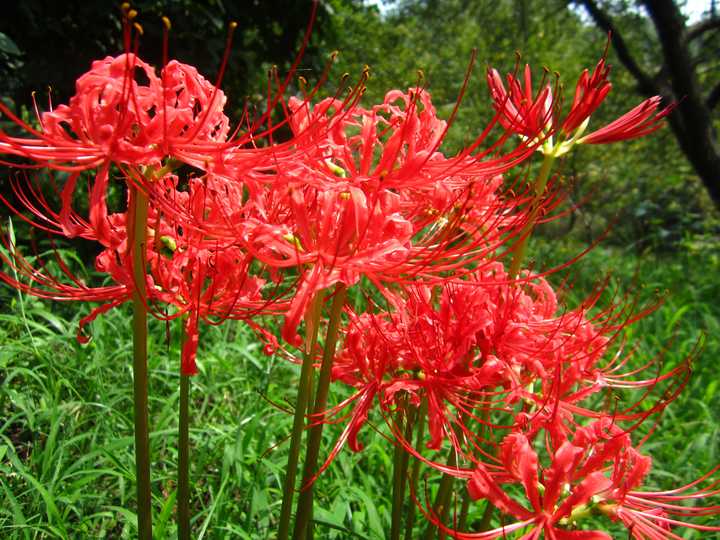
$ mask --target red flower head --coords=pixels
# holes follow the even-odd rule
[[[258,211],[238,227],[228,219],[229,236],[242,237],[248,250],[270,266],[301,269],[301,281],[292,303],[283,334],[287,341],[296,342],[295,330],[314,293],[339,282],[353,286],[362,274],[381,287],[388,282],[409,281],[420,275],[429,276],[456,269],[472,261],[491,260],[508,238],[521,232],[526,216],[516,208],[525,202],[522,197],[511,197],[501,192],[502,179],[497,175],[532,150],[514,151],[511,156],[494,157],[483,161],[466,153],[448,158],[438,150],[448,126],[438,119],[428,93],[418,88],[405,93],[394,91],[387,94],[383,103],[366,110],[354,102],[326,99],[313,107],[306,101],[290,100],[290,124],[306,144],[296,160],[278,164],[268,176],[257,174],[247,180],[257,187],[250,190]]]
[[[4,260],[29,280],[23,285],[12,275],[2,275],[0,279],[33,293],[50,298],[93,300],[106,302],[83,321],[83,325],[100,313],[130,298],[137,284],[132,280],[130,249],[126,237],[126,213],[108,214],[109,180],[120,176],[130,190],[143,190],[151,201],[149,234],[152,238],[154,227],[166,227],[166,233],[155,237],[177,246],[168,258],[168,247],[159,240],[148,244],[145,255],[152,268],[148,278],[148,305],[162,302],[176,306],[176,317],[190,312],[186,325],[190,338],[184,355],[186,371],[192,371],[198,320],[222,317],[244,318],[266,308],[271,301],[260,293],[266,278],[247,274],[253,258],[235,238],[215,234],[241,203],[246,184],[210,175],[201,181],[190,179],[188,191],[179,191],[167,176],[185,163],[204,170],[221,170],[241,179],[249,177],[252,170],[295,159],[295,154],[255,147],[255,143],[271,136],[273,129],[261,126],[267,115],[255,123],[246,118],[247,130],[231,132],[229,122],[223,111],[226,99],[222,91],[202,77],[195,68],[175,61],[167,63],[159,75],[132,52],[94,62],[90,70],[77,80],[75,94],[67,104],[38,115],[39,131],[26,124],[0,103],[0,109],[28,135],[16,138],[0,131],[0,153],[23,158],[18,166],[62,171],[63,185],[50,184],[61,202],[61,209],[55,211],[35,185],[15,179],[14,187],[19,201],[32,214],[21,218],[50,233],[96,241],[105,249],[96,261],[99,269],[110,274],[118,285],[96,289],[81,284],[64,264],[54,278],[45,268],[34,270],[14,249]],[[72,206],[84,184],[88,186],[88,217],[80,216]],[[270,105],[279,102],[286,83],[279,85],[277,94],[268,97]],[[126,47],[129,51],[131,26],[126,24]],[[286,144],[295,146],[299,152],[300,138]],[[227,61],[227,50],[221,74]]]
[[[720,527],[716,527],[682,522],[669,516],[694,517],[718,513],[720,506],[684,506],[676,503],[684,499],[694,500],[718,495],[718,479],[693,493],[686,493],[697,484],[708,479],[713,472],[687,486],[664,492],[640,492],[634,490],[643,483],[651,465],[651,459],[639,453],[631,444],[630,437],[606,417],[576,431],[575,435],[561,444],[557,449],[548,448],[549,462],[546,466],[528,438],[523,433],[513,432],[505,437],[500,446],[498,461],[501,467],[491,469],[480,463],[468,481],[468,491],[472,499],[485,499],[506,516],[511,516],[518,521],[508,524],[506,519],[500,518],[505,525],[484,532],[470,533],[451,530],[444,526],[432,511],[429,515],[430,519],[453,537],[461,540],[507,538],[510,533],[523,528],[522,540],[544,538],[598,540],[608,540],[612,537],[600,530],[581,530],[576,527],[590,516],[605,516],[625,524],[633,538],[640,540],[656,540],[680,537],[671,532],[673,526],[684,526],[702,531],[719,531]],[[507,485],[516,485],[519,489],[507,489]]]
[[[527,139],[535,139],[540,143],[538,149],[545,154],[557,157],[566,153],[576,144],[602,144],[640,137],[660,128],[662,119],[672,110],[672,106],[659,109],[661,99],[657,96],[648,99],[610,124],[591,133],[583,136],[592,115],[608,94],[612,86],[608,79],[609,69],[603,56],[591,73],[586,68],[578,79],[570,108],[565,116],[561,117],[561,103],[549,84],[545,84],[537,93],[533,94],[530,67],[526,64],[522,81],[512,74],[507,75],[507,91],[497,70],[489,69],[487,79],[494,105],[500,116],[500,120],[507,129]]]

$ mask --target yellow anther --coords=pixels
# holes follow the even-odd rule
[[[162,16],[162,21],[167,31],[168,29],[168,32],[171,28],[171,23],[170,19],[166,16]]]
[[[137,23],[133,23],[133,26],[138,33],[138,34],[142,36],[144,33],[143,27],[138,23],[136,22]]]
[[[127,17],[131,20],[137,17],[138,13],[138,11],[134,9],[130,9],[127,13]]]
[[[238,24],[236,21],[231,21],[229,24],[229,28],[232,32],[233,31],[237,28]]]
[[[130,8],[130,3],[128,2],[123,2],[120,7],[123,12],[127,12]]]
[[[297,250],[301,252],[304,251],[301,244],[299,239],[293,234],[292,233],[288,233],[284,235],[283,236],[283,240],[284,239],[293,245]]]
[[[325,162],[329,169],[337,176],[343,178],[347,178],[347,171],[340,166],[332,162],[331,159],[326,159]]]
[[[339,195],[342,200],[350,200],[351,196],[350,192],[344,191],[346,192],[341,192]]]
[[[160,237],[160,240],[164,248],[165,248],[171,252],[175,252],[177,249],[177,244],[175,240],[175,239],[169,236],[164,235]]]

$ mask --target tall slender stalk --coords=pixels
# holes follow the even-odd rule
[[[177,498],[178,540],[190,540],[191,536],[190,521],[190,516],[189,453],[189,401],[190,375],[184,375],[181,370],[180,377],[179,427],[178,434],[178,471]]]
[[[313,494],[310,492],[311,500],[309,507],[309,514],[310,514],[306,531],[306,540],[314,540],[314,526],[313,521],[314,507]],[[312,415],[313,399],[308,399],[307,416],[307,424],[309,425],[312,420]],[[310,381],[309,395],[314,396],[314,376],[311,376]],[[319,312],[316,320],[319,321]],[[315,334],[315,338],[317,338],[317,331]],[[318,307],[320,304],[318,301]]]
[[[306,454],[303,472],[303,488],[298,499],[293,537],[294,540],[305,540],[308,526],[311,517],[312,497],[312,486],[311,482],[316,473],[319,451],[324,423],[321,419],[326,410],[332,364],[335,352],[342,312],[347,295],[347,288],[343,283],[338,283],[335,290],[324,347],[322,362],[318,381],[313,414],[313,425],[308,436]]]
[[[145,252],[147,228],[148,199],[146,194],[134,187],[130,187],[131,200],[128,224],[128,237],[132,239],[132,263],[135,288],[133,295],[133,371],[134,393],[135,450],[136,466],[138,536],[139,540],[152,540],[152,523],[150,477],[150,456],[148,410],[147,325],[147,314],[145,280]]]
[[[466,488],[463,493],[461,505],[460,516],[458,521],[458,525],[457,529],[462,531],[466,528],[469,509],[470,503],[470,497],[469,493]]]
[[[295,408],[293,424],[283,487],[283,496],[277,536],[277,540],[287,540],[289,536],[292,506],[302,437],[305,425],[306,412],[309,408],[311,403],[314,352],[317,341],[322,296],[319,292],[314,298],[310,307],[307,329],[306,341]]]
[[[424,437],[424,431],[428,405],[426,399],[423,399],[415,422],[417,426],[416,438],[415,443],[415,448],[420,448]],[[411,493],[416,493],[420,470],[421,462],[419,459],[415,459],[410,473],[409,486]],[[411,511],[408,513],[405,528],[404,540],[413,540],[413,530],[416,517],[416,513],[411,506]]]
[[[407,472],[409,461],[409,454],[400,444],[396,444],[394,452],[393,473],[393,491],[392,514],[391,529],[390,540],[398,540],[400,539],[406,483],[407,483]],[[407,397],[401,401],[399,411],[405,422],[404,431],[404,436],[406,440],[411,440],[414,425],[416,409],[408,406]]]
[[[526,254],[528,242],[531,235],[536,224],[541,205],[541,200],[548,182],[556,157],[550,154],[546,154],[539,172],[533,186],[534,198],[531,203],[531,208],[529,218],[522,231],[520,239],[517,244],[513,249],[513,257],[509,271],[510,278],[517,277]]]
[[[445,523],[449,508],[449,503],[454,477],[446,473],[443,474],[433,506],[434,511],[442,523]],[[438,527],[432,523],[428,523],[423,540],[431,540],[435,536],[435,532]],[[451,448],[447,463],[448,467],[454,467],[457,463],[455,448]]]
[[[495,507],[488,498],[488,500],[479,525],[478,528],[479,531],[485,531],[490,530],[492,517]]]

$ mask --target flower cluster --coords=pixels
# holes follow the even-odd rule
[[[523,80],[519,79],[513,74],[507,74],[507,90],[497,69],[489,69],[487,78],[495,108],[500,115],[500,122],[514,133],[528,138],[541,137],[539,149],[544,155],[561,156],[569,151],[576,144],[605,144],[640,137],[653,132],[662,126],[661,120],[671,112],[672,106],[658,110],[661,100],[658,95],[647,99],[611,123],[597,130],[585,135],[591,117],[613,87],[608,80],[610,69],[603,57],[591,73],[586,68],[578,79],[570,109],[563,118],[560,111],[561,103],[554,95],[550,84],[545,82],[537,93],[533,94],[531,69],[529,65],[525,66]],[[559,94],[556,87],[555,94]]]
[[[547,83],[533,96],[529,66],[522,80],[509,74],[507,91],[497,71],[489,71],[488,81],[496,115],[491,126],[463,150],[450,157],[440,148],[450,125],[438,117],[427,89],[392,90],[381,103],[366,107],[361,102],[365,77],[343,98],[314,99],[315,91],[285,100],[280,82],[267,98],[272,108],[285,111],[274,123],[271,112],[233,127],[224,110],[225,94],[190,66],[171,60],[158,72],[132,52],[98,61],[77,82],[76,93],[67,104],[37,115],[38,128],[27,124],[0,103],[0,111],[25,132],[23,137],[0,132],[0,151],[9,165],[31,170],[13,181],[19,214],[32,225],[51,234],[96,242],[95,269],[113,284],[91,288],[60,259],[42,262],[24,257],[10,239],[0,257],[13,271],[0,273],[0,280],[44,298],[101,302],[81,323],[81,330],[98,315],[137,296],[157,318],[184,320],[183,375],[195,374],[200,322],[217,324],[227,319],[243,319],[268,342],[267,352],[301,346],[303,326],[311,333],[316,300],[332,286],[363,287],[360,302],[343,306],[340,350],[330,350],[330,379],[351,389],[350,397],[309,417],[310,426],[335,420],[346,425],[314,480],[347,443],[356,452],[363,448],[358,436],[375,409],[385,417],[395,445],[436,470],[464,480],[472,500],[484,500],[501,512],[499,526],[475,533],[452,530],[434,508],[424,509],[431,522],[456,538],[502,538],[522,530],[522,538],[605,539],[606,532],[576,528],[590,516],[624,524],[636,539],[677,538],[671,529],[679,524],[710,532],[719,528],[685,523],[682,518],[718,513],[718,506],[683,506],[678,502],[718,495],[717,480],[660,493],[642,490],[651,462],[632,441],[632,433],[676,397],[689,378],[689,361],[662,372],[660,357],[638,365],[622,331],[641,317],[618,301],[602,306],[608,288],[603,284],[577,308],[565,308],[549,281],[522,269],[522,252],[536,222],[559,203],[547,166],[535,186],[511,185],[505,173],[528,163],[537,149],[554,160],[578,144],[600,144],[641,136],[658,129],[669,108],[659,110],[659,98],[651,98],[607,126],[584,136],[589,119],[611,89],[605,59],[581,75],[569,111],[562,117],[559,96]],[[282,347],[259,315],[283,315]],[[27,179],[36,170],[48,171],[53,198]],[[626,405],[606,406],[611,393],[622,389],[637,397]],[[113,189],[127,205],[118,211],[108,209]],[[87,200],[87,216],[75,207],[78,199]],[[139,214],[138,197],[147,200],[146,216]],[[451,448],[452,464],[436,451]],[[305,350],[312,360],[317,350],[310,345]],[[278,141],[281,126],[291,135]]]

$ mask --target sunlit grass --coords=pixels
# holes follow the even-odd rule
[[[131,345],[128,313],[117,309],[93,323],[91,344],[82,347],[75,340],[78,319],[88,306],[54,306],[3,288],[1,294],[0,339],[0,537],[14,539],[65,538],[135,538],[136,532],[132,424]],[[253,333],[241,323],[229,322],[219,327],[204,328],[198,357],[200,373],[193,378],[191,391],[192,525],[195,538],[272,538],[281,498],[281,480],[285,462],[298,367],[281,358],[265,356]],[[661,352],[668,367],[682,361],[703,342],[702,351],[694,361],[694,376],[682,396],[668,408],[644,449],[656,462],[648,484],[665,489],[687,483],[713,467],[720,458],[720,396],[716,364],[720,348],[718,257],[681,253],[674,257],[638,256],[602,246],[578,263],[568,303],[572,306],[609,268],[625,290],[634,286],[642,301],[652,302],[660,292],[664,306],[630,329],[628,337],[641,355]],[[367,427],[359,435],[368,448],[357,455],[346,449],[320,479],[316,491],[317,539],[384,538],[390,522],[392,471],[392,448],[381,435],[386,431],[381,417],[370,417],[379,432]],[[154,526],[157,539],[176,536],[174,518],[179,345],[177,329],[152,321],[150,349],[150,413],[152,432]],[[537,258],[549,263],[567,258],[574,248],[557,249],[541,242],[535,248]],[[331,426],[325,433],[324,448],[329,451],[341,426]],[[437,485],[437,474],[424,470],[430,498]],[[471,505],[469,524],[481,517],[483,505]],[[701,538],[699,534],[683,530],[686,538]],[[417,531],[423,530],[420,516]]]

